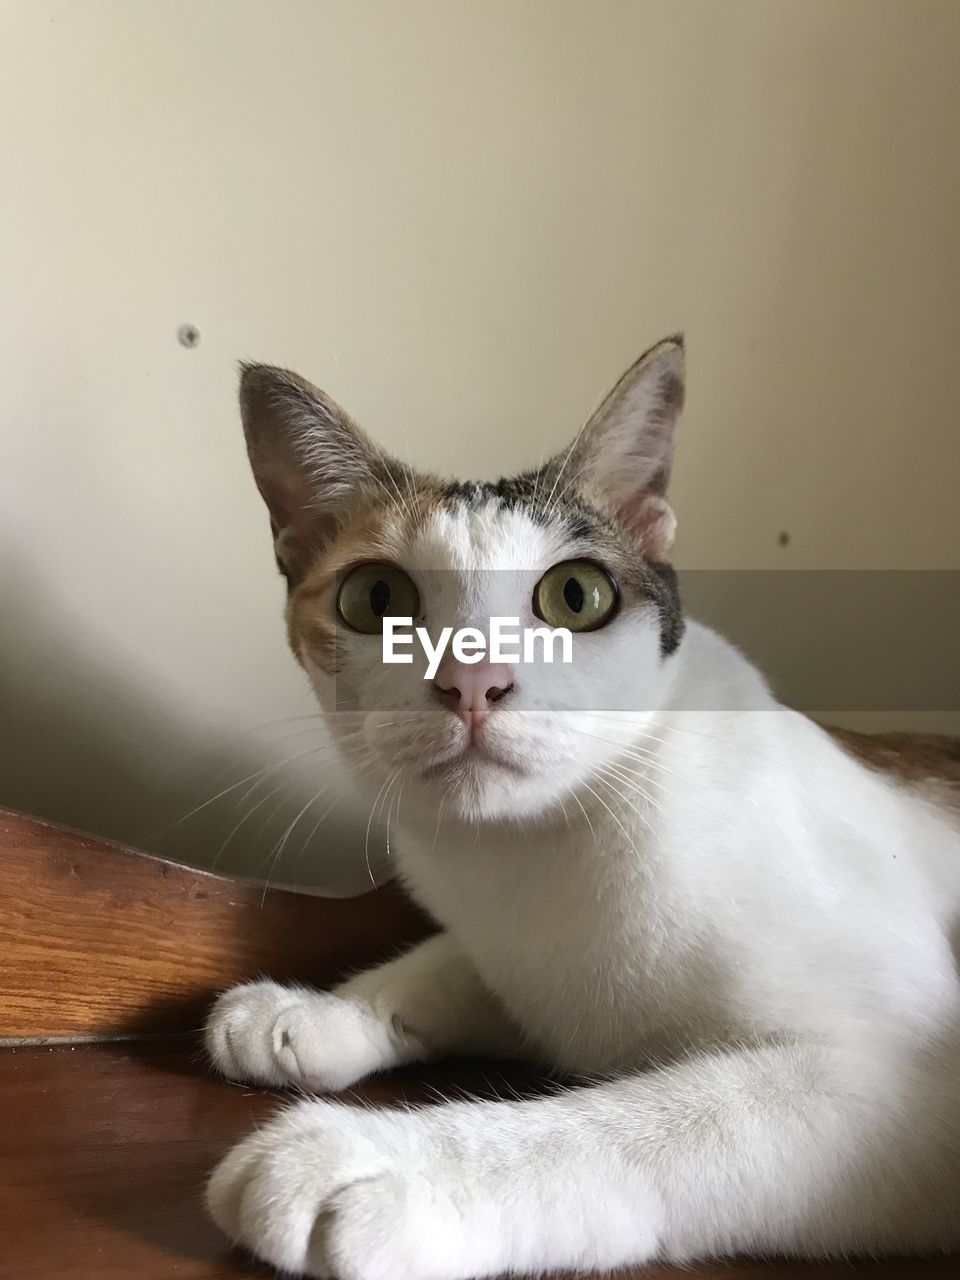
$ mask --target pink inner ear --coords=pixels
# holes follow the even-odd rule
[[[661,495],[648,493],[637,500],[621,507],[620,514],[624,522],[640,540],[645,554],[653,560],[662,560],[666,558],[674,542],[677,524],[676,517],[672,509]]]

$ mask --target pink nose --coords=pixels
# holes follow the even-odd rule
[[[466,664],[451,660],[442,665],[433,683],[437,695],[442,702],[473,728],[478,727],[486,718],[495,705],[503,700],[514,689],[514,673],[510,665],[494,664],[484,659],[476,664]]]

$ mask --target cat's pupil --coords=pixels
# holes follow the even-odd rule
[[[571,577],[565,582],[563,594],[565,601],[572,612],[579,614],[583,607],[585,598],[583,589],[576,578]]]
[[[388,584],[382,580],[378,580],[372,587],[370,593],[370,601],[373,612],[379,617],[383,617],[389,605],[391,592]]]

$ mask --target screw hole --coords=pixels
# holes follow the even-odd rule
[[[785,530],[779,533],[777,540],[778,544],[782,547],[786,547],[790,543],[791,539],[789,532]]]
[[[199,345],[200,339],[200,332],[198,328],[191,324],[182,324],[177,331],[177,337],[180,344],[187,348],[194,348]]]

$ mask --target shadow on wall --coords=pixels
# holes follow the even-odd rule
[[[960,734],[960,675],[956,664],[960,646],[960,572],[953,570],[687,570],[680,573],[681,594],[689,613],[719,630],[760,666],[780,700],[817,718],[865,731],[895,729]]]
[[[174,719],[160,701],[146,698],[77,619],[66,615],[37,575],[8,555],[0,563],[0,804],[185,862],[287,883],[318,885],[333,893],[361,892],[370,885],[362,830],[333,811],[318,828],[314,826],[336,797],[351,799],[349,784],[340,781],[319,719],[311,714],[278,724],[264,741],[251,732],[223,742],[197,725]],[[390,876],[376,856],[384,841],[371,840],[372,873],[381,882]],[[315,759],[311,778],[287,758]],[[304,806],[321,787],[327,792],[303,814]]]

